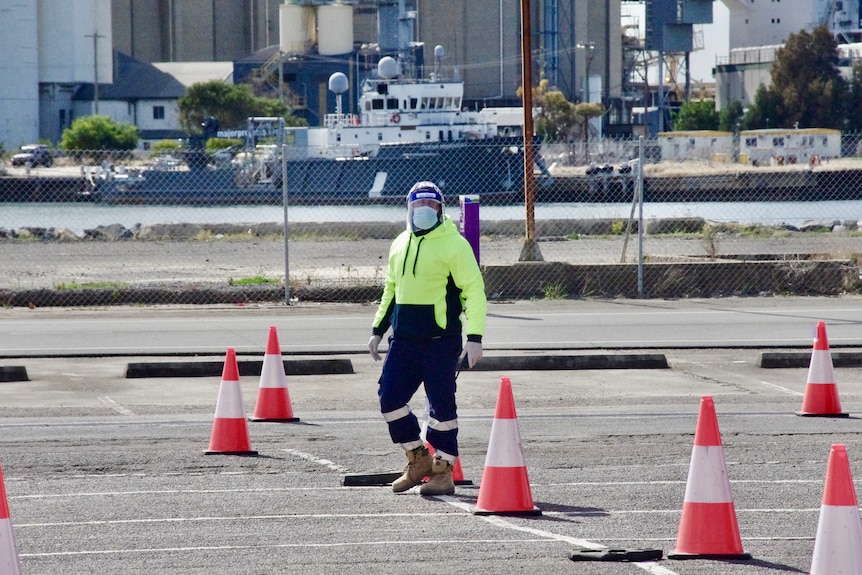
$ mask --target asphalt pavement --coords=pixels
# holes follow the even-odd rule
[[[390,442],[377,408],[376,384],[381,368],[364,350],[371,307],[319,306],[313,308],[205,309],[0,310],[0,366],[25,366],[28,380],[0,383],[0,454],[13,529],[24,573],[354,573],[359,572],[466,573],[693,574],[809,573],[830,446],[846,444],[858,492],[862,468],[862,368],[849,365],[833,369],[844,417],[798,417],[807,388],[807,365],[764,367],[758,358],[772,352],[811,358],[813,325],[824,319],[837,354],[855,354],[862,306],[857,298],[760,298],[755,300],[526,302],[491,308],[484,367],[458,374],[459,432],[464,483],[451,497],[424,498],[413,492],[395,495],[387,486],[345,487],[345,477],[401,470],[404,457]],[[667,559],[676,546],[688,481],[723,483],[722,477],[689,470],[703,397],[712,397],[742,546],[753,558],[740,561]],[[247,422],[248,436],[256,456],[205,455],[212,440],[226,344],[235,348],[244,367],[239,379],[240,404],[250,417],[257,405],[261,377],[255,374],[269,325],[278,325],[295,423]],[[504,442],[510,451],[522,454],[527,484],[496,485],[484,477],[504,377],[510,380],[519,441]],[[540,515],[476,515],[483,487],[500,493],[526,488]],[[661,550],[661,560],[629,562],[571,561],[573,551],[586,549]],[[130,370],[168,363],[182,368],[130,378]],[[620,366],[620,357],[651,358],[654,363]],[[421,418],[425,397],[420,392],[411,405]],[[310,365],[331,366],[313,373]]]

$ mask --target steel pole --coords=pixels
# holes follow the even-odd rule
[[[526,219],[526,238],[518,261],[543,261],[535,236],[535,193],[533,135],[532,70],[530,0],[521,0],[521,34],[523,105],[524,128],[523,132],[524,162],[524,187]]]

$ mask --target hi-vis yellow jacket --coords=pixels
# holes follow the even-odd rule
[[[418,236],[408,230],[397,236],[390,246],[384,290],[372,328],[374,334],[383,336],[391,325],[395,337],[400,339],[421,340],[444,336],[461,336],[461,312],[465,313],[468,340],[481,342],[487,309],[483,278],[470,244],[459,232],[447,214],[442,224],[428,233]]]

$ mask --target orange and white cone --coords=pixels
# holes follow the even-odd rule
[[[15,537],[13,532],[4,481],[3,477],[2,468],[0,468],[0,572],[4,575],[20,575],[22,572]]]
[[[501,381],[486,459],[481,483],[474,513],[478,515],[541,515],[541,511],[534,506],[526,467],[522,442],[514,404],[511,382],[508,377],[502,377]]]
[[[426,447],[433,456],[435,449],[427,440],[427,433],[428,421],[430,418],[430,402],[426,396],[425,409],[421,426],[420,437]],[[459,454],[453,467],[452,479],[455,485],[472,485],[473,481],[465,479],[461,463],[461,458]]]
[[[243,402],[238,372],[238,367],[234,348],[228,348],[226,355],[209,446],[205,454],[252,455],[257,455],[257,451],[251,450],[250,440]]]
[[[825,322],[818,320],[816,337],[814,341],[803,402],[801,411],[796,414],[803,416],[838,417],[848,417],[848,413],[842,412],[835,379],[833,365],[826,333]]]
[[[701,401],[678,535],[675,548],[667,557],[673,559],[750,559],[751,555],[743,552],[718,424],[712,397],[704,396]]]
[[[268,422],[297,422],[300,418],[294,417],[287,385],[285,372],[276,327],[270,325],[268,340],[261,371],[257,401],[251,421]]]
[[[831,446],[823,496],[810,571],[811,575],[829,575],[839,573],[862,573],[862,525],[845,445],[837,444]]]

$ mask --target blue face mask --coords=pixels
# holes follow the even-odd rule
[[[414,230],[419,231],[429,230],[438,223],[438,214],[436,209],[428,206],[421,206],[413,209],[412,219],[412,223]]]

